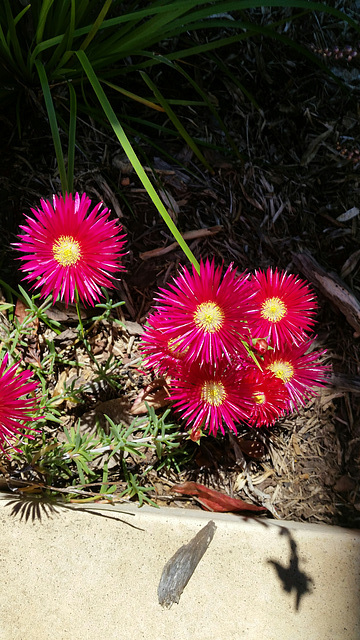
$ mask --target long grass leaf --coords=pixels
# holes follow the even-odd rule
[[[212,173],[214,173],[212,168],[209,164],[206,159],[197,146],[195,142],[187,132],[182,124],[170,106],[157,88],[145,72],[140,72],[144,80],[149,87],[153,92],[155,96],[159,101],[171,121],[180,134],[192,150],[193,152],[208,170]]]
[[[199,272],[200,268],[199,264],[165,208],[143,168],[128,139],[110,104],[90,63],[84,51],[78,51],[76,54],[92,86],[97,97],[108,120],[134,169],[152,201],[170,230],[176,240],[190,261]]]
[[[17,35],[16,28],[16,23],[12,13],[10,5],[8,1],[9,0],[5,0],[5,8],[7,24],[8,27],[7,42],[8,47],[10,48],[10,42],[12,47],[14,54],[15,61],[25,78],[26,78],[27,72],[25,61],[24,61],[22,49]]]
[[[13,57],[9,47],[2,28],[0,24],[0,57],[5,57],[7,58],[7,62],[11,64],[12,65],[16,64]]]
[[[48,68],[52,69],[57,67],[60,68],[66,64],[71,56],[73,55],[72,46],[74,35],[76,16],[76,0],[71,0],[70,11],[70,19],[62,40],[56,48],[53,55],[48,64]]]
[[[116,91],[127,97],[152,109],[162,112],[164,112],[164,108],[161,106],[149,100],[120,87],[119,86],[107,81],[104,81],[104,85],[105,84]]]
[[[80,50],[86,50],[86,49],[95,36],[104,20],[107,13],[112,3],[112,0],[106,0],[102,8],[94,22],[90,30],[85,39],[80,46]]]
[[[54,1],[55,0],[43,0],[41,6],[40,14],[36,30],[35,39],[37,44],[42,41],[44,31],[47,17],[49,11]]]
[[[67,177],[65,167],[64,155],[63,154],[56,114],[47,77],[44,67],[41,61],[37,60],[35,63],[43,93],[53,140],[59,171],[63,194],[68,190]]]

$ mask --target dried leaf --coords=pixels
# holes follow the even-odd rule
[[[180,211],[180,209],[176,201],[169,191],[159,190],[158,192],[164,204],[167,208],[169,214],[172,218],[175,222]]]
[[[160,408],[169,404],[171,400],[170,399],[167,386],[167,382],[165,378],[157,378],[144,388],[141,391],[133,403],[130,412],[133,415],[141,415],[147,413],[145,402],[150,406],[152,406],[156,409]]]
[[[22,324],[25,320],[29,313],[29,309],[21,299],[17,299],[15,307],[15,316],[20,324]],[[38,328],[39,324],[39,320],[38,318],[34,318],[30,326],[32,327],[33,331],[33,333],[37,333]]]
[[[333,130],[333,126],[328,126],[327,130],[321,134],[311,141],[307,149],[303,155],[300,162],[301,166],[305,166],[309,164],[314,158],[316,156],[319,149],[322,145],[325,139],[331,134]]]
[[[131,415],[141,415],[146,414],[148,410],[146,404],[150,407],[154,407],[154,409],[162,408],[168,405],[171,401],[167,392],[165,389],[159,389],[159,390],[147,396],[146,401],[138,402],[138,398],[134,403],[130,411]]]
[[[250,511],[255,512],[262,512],[266,511],[266,508],[247,503],[238,498],[233,498],[225,494],[209,488],[204,485],[189,481],[179,485],[174,485],[170,491],[193,496],[197,498],[200,503],[205,509],[217,512],[246,512]]]
[[[342,267],[341,272],[341,278],[345,278],[353,272],[357,266],[358,262],[360,258],[360,249],[351,254],[347,260],[345,262]]]
[[[163,607],[170,608],[174,602],[178,603],[181,595],[212,540],[216,529],[216,525],[213,521],[209,521],[209,523],[199,531],[193,539],[187,544],[182,546],[170,559],[166,564],[163,570],[159,584],[157,593],[159,602]]]
[[[260,459],[264,457],[265,453],[265,449],[263,443],[255,438],[245,437],[237,437],[236,440],[242,452],[246,455],[254,459]]]
[[[337,217],[336,220],[340,222],[344,222],[349,220],[353,218],[359,214],[360,210],[356,207],[353,207],[348,210],[342,214]]]

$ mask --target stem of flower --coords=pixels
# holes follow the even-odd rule
[[[80,333],[82,338],[84,338],[85,333],[82,321],[80,308],[79,303],[79,297],[77,289],[75,285],[75,303],[78,317],[80,328]]]

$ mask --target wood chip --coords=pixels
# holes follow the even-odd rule
[[[181,235],[186,240],[191,240],[207,236],[211,236],[217,233],[222,230],[222,226],[215,226],[210,228],[188,231]],[[139,254],[139,256],[143,261],[147,260],[164,255],[172,251],[178,247],[178,242],[174,242],[167,246],[159,248]]]
[[[293,260],[298,269],[306,276],[306,278],[316,286],[324,296],[328,298],[345,316],[350,325],[355,329],[356,333],[360,335],[360,302],[336,274],[331,274],[324,269],[309,253],[303,253],[293,254]]]

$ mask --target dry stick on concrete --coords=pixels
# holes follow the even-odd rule
[[[213,538],[216,528],[214,521],[209,521],[209,523],[199,531],[193,539],[187,544],[182,546],[170,559],[164,567],[158,588],[158,598],[159,602],[163,607],[170,608],[174,602],[178,603],[182,593]]]

